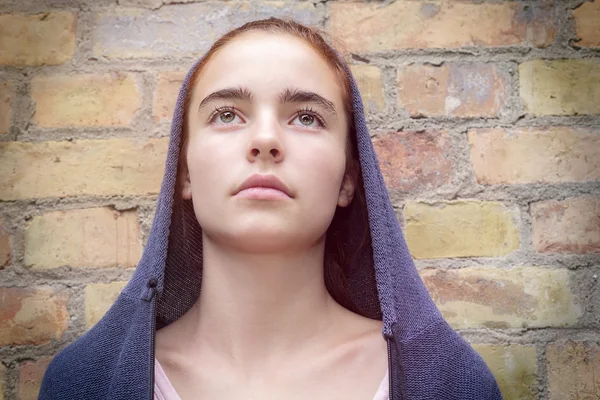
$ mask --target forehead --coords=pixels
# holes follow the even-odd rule
[[[217,51],[205,66],[200,74],[194,91],[196,96],[201,96],[226,87],[242,85],[248,87],[257,97],[276,96],[282,88],[292,86],[317,93],[340,105],[342,100],[342,90],[339,79],[325,59],[313,48],[303,40],[287,34],[260,32],[247,32],[236,38]]]

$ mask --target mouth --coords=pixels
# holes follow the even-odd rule
[[[265,175],[255,174],[246,179],[237,189],[234,193],[234,196],[247,198],[271,200],[278,199],[293,198],[290,189],[279,178],[274,175]]]

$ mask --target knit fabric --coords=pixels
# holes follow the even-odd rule
[[[149,400],[154,399],[154,340],[155,330],[167,325],[183,315],[198,299],[202,278],[202,231],[196,219],[191,201],[174,196],[183,119],[184,96],[188,89],[191,75],[200,60],[189,71],[180,90],[173,117],[164,175],[153,222],[147,244],[134,274],[112,307],[94,327],[59,353],[49,365],[40,388],[40,399],[78,400],[82,399]],[[391,386],[390,399],[471,400],[502,399],[494,378],[484,362],[465,340],[450,328],[431,299],[415,267],[390,201],[366,124],[361,96],[350,70],[345,66],[351,81],[354,123],[367,209],[351,211],[345,218],[348,229],[357,234],[346,243],[349,254],[357,247],[365,231],[370,233],[370,246],[347,269],[346,276],[351,300],[365,317],[383,320],[382,336],[388,343],[390,356],[389,375]],[[365,225],[361,213],[367,213],[369,224]]]

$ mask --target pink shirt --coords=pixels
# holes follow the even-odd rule
[[[181,400],[165,373],[158,361],[155,358],[155,369],[154,400]],[[389,371],[386,371],[384,378],[380,384],[378,389],[374,396],[373,400],[389,400]]]

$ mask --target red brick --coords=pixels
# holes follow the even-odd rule
[[[446,133],[440,132],[414,133],[400,132],[377,136],[373,141],[385,182],[390,191],[405,192],[427,188],[428,189],[436,188],[449,183],[453,170],[453,165],[449,158],[449,140]]]
[[[10,263],[12,251],[11,246],[11,238],[7,229],[4,225],[3,221],[0,217],[0,269],[1,269]]]
[[[584,47],[600,47],[600,2],[596,0],[597,1],[588,2],[581,4],[578,8],[573,11],[573,15],[577,36],[580,40],[576,44],[577,46]]]
[[[600,181],[600,135],[583,128],[559,127],[549,127],[545,128],[517,128],[473,129],[468,132],[471,160],[478,184],[520,184],[541,182],[547,183]]]
[[[61,292],[45,287],[35,288],[0,288],[0,346],[28,344],[39,345],[61,337],[69,324],[69,316],[66,305],[69,297],[66,292]]]
[[[151,139],[141,138],[125,139],[88,140],[51,142],[0,142],[0,200],[8,200],[85,195],[145,195],[158,193],[164,172],[165,157],[168,144],[168,138]]]
[[[600,252],[600,197],[583,196],[585,197],[569,198],[561,201],[551,200],[531,204],[533,240],[536,251],[543,253],[573,253],[582,254]]]
[[[549,345],[546,351],[546,355],[548,362],[548,400],[596,400],[600,392],[600,359],[600,342],[579,342],[569,341],[565,343],[557,343]]]
[[[14,90],[13,85],[9,82],[0,82],[0,134],[5,134],[9,132],[11,122],[12,114],[12,99],[14,95]]]
[[[398,70],[397,82],[398,86],[398,106],[407,109],[412,117],[429,116],[486,117],[493,117],[498,115],[507,96],[507,85],[506,78],[494,65],[481,63],[463,64],[446,63],[440,66],[421,64],[413,64],[402,67]]]
[[[557,327],[574,326],[582,315],[582,308],[576,296],[571,291],[570,284],[571,276],[566,269],[551,269],[544,267],[517,267],[509,269],[486,267],[475,267],[455,270],[443,270],[427,269],[421,271],[421,276],[433,299],[448,322],[456,329],[487,328]]]
[[[38,399],[38,395],[42,379],[47,368],[52,358],[53,357],[43,357],[37,361],[29,361],[25,362],[20,366],[19,373],[19,400],[34,400]]]
[[[544,47],[552,43],[557,30],[550,6],[546,9],[542,4],[526,5],[516,2],[490,3],[446,2],[397,1],[385,4],[378,2],[334,2],[329,4],[330,14],[329,27],[333,34],[345,42],[350,51],[363,52],[379,52],[410,48],[453,48],[469,46],[525,46],[530,45]]]
[[[0,14],[0,41],[2,49],[0,53],[0,65],[30,66],[63,64],[72,58],[75,49],[76,17],[72,12],[49,12],[32,15],[22,14]]]

